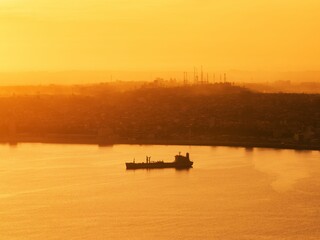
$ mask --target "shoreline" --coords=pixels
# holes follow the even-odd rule
[[[285,149],[295,150],[320,151],[320,146],[316,144],[302,144],[290,143],[268,142],[253,142],[233,141],[211,140],[192,140],[194,141],[186,140],[119,140],[108,140],[99,138],[94,136],[83,137],[71,137],[61,138],[53,137],[55,138],[47,137],[37,137],[23,136],[25,137],[9,138],[0,138],[0,144],[18,145],[24,143],[63,144],[79,144],[105,146],[117,145],[121,144],[148,145],[161,145],[202,146],[221,146],[232,147],[255,148]]]

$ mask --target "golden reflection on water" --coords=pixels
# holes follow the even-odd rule
[[[274,150],[277,154],[276,156],[274,153],[270,154],[270,151],[262,150],[257,150],[259,158],[253,158],[253,163],[256,169],[262,172],[269,174],[272,180],[271,185],[273,189],[279,192],[283,192],[291,190],[294,188],[294,184],[301,179],[306,178],[310,176],[309,169],[305,160],[313,156],[313,151],[303,151],[281,150]]]
[[[320,235],[318,228],[318,222],[320,218],[320,182],[318,178],[320,171],[320,152],[306,151],[234,148],[226,147],[118,145],[105,147],[77,145],[22,144],[13,148],[6,145],[0,145],[0,239],[168,239],[172,238],[179,239],[318,239]],[[126,171],[124,163],[134,158],[138,161],[144,161],[146,155],[152,156],[152,160],[173,161],[173,156],[179,152],[189,152],[195,168],[185,171],[169,169]]]

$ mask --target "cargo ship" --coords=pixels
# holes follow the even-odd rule
[[[126,164],[126,168],[129,169],[155,169],[170,168],[183,169],[187,169],[192,168],[193,162],[190,160],[189,153],[186,153],[186,156],[184,156],[179,153],[180,154],[175,156],[175,161],[171,162],[157,161],[151,161],[151,157],[146,156],[146,162],[136,163],[134,159],[133,162],[127,162]]]

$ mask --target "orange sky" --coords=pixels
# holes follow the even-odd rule
[[[137,70],[142,71],[159,70],[178,71],[187,69],[192,71],[194,65],[202,65],[211,70],[237,69],[254,71],[261,70],[273,71],[302,70],[320,70],[320,0],[312,0],[182,0],[84,0],[80,1],[52,0],[0,0],[0,71],[77,70]]]

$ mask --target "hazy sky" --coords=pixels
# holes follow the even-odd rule
[[[51,70],[96,70],[167,70],[172,71],[188,69],[192,71],[194,65],[203,65],[208,69],[230,69],[282,71],[291,70],[320,70],[320,0],[170,0],[83,0],[79,1],[63,0],[0,0],[0,71]]]

